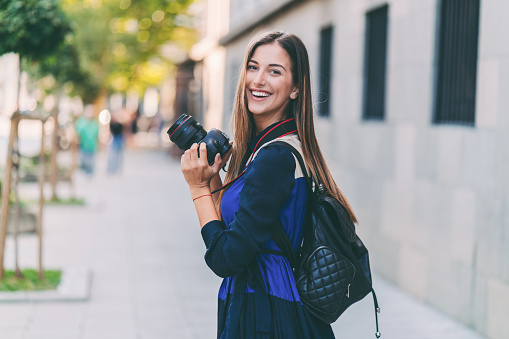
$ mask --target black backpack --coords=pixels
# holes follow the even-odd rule
[[[293,147],[285,142],[277,141],[270,144],[277,144],[290,149],[297,159],[304,174],[311,196],[308,200],[308,214],[302,243],[299,255],[297,256],[280,222],[278,224],[272,238],[276,244],[288,258],[293,269],[300,298],[307,310],[317,318],[326,323],[331,324],[352,304],[364,298],[367,294],[372,293],[375,308],[376,330],[375,334],[378,339],[381,335],[378,328],[378,315],[380,311],[375,292],[372,287],[372,279],[370,269],[368,252],[355,231],[355,226],[343,205],[336,199],[325,193],[322,185],[313,191],[312,186],[312,181],[308,175],[301,154]]]

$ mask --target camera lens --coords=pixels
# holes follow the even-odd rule
[[[203,127],[191,116],[186,114],[182,114],[167,132],[171,141],[175,143],[181,150],[187,150],[195,143],[205,143],[207,146],[207,159],[209,164],[213,165],[216,154],[220,153],[221,157],[228,152],[231,147],[228,136],[224,133],[216,129],[212,129],[207,133]]]
[[[190,148],[193,143],[198,143],[205,137],[207,133],[204,129],[193,117],[186,114],[182,114],[177,120],[170,128],[167,132],[169,136],[171,141],[175,143],[180,149],[185,151]]]
[[[172,133],[173,134],[178,127],[179,127],[182,122],[189,118],[190,118],[190,116],[186,114],[182,114],[177,120],[170,128],[167,132],[169,135],[171,140]]]

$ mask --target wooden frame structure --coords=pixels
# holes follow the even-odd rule
[[[42,257],[42,234],[43,236],[42,222],[44,202],[45,164],[45,157],[44,153],[45,149],[45,133],[44,126],[50,115],[41,115],[36,113],[24,114],[26,113],[15,112],[11,117],[11,125],[5,173],[5,177],[2,189],[0,228],[0,279],[4,279],[4,269],[5,247],[8,225],[10,209],[10,196],[12,181],[12,171],[15,163],[13,158],[14,154],[14,147],[15,141],[17,142],[19,134],[19,123],[23,120],[34,120],[41,121],[42,129],[40,156],[39,181],[39,207],[37,215],[36,232],[37,230],[39,248],[38,253],[38,272],[41,279],[43,278]]]

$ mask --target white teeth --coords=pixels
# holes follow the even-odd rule
[[[253,92],[251,93],[255,96],[260,97],[266,97],[270,96],[270,94],[266,92],[251,91]]]

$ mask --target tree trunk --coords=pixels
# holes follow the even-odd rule
[[[13,167],[15,170],[15,175],[14,180],[13,191],[15,195],[14,216],[14,221],[13,226],[14,232],[15,254],[15,273],[17,278],[21,278],[22,274],[19,265],[19,243],[18,239],[19,227],[20,209],[20,205],[18,187],[19,182],[20,178],[20,164],[19,141],[19,137],[17,136],[14,142],[13,153],[11,159],[15,158],[16,159],[13,163]]]
[[[15,199],[16,199],[15,204],[14,229],[15,255],[15,273],[18,278],[22,277],[21,276],[21,272],[19,268],[18,243],[19,217],[20,210],[19,209],[19,197],[18,193],[19,173],[20,160],[19,153],[19,121],[16,127],[16,135],[14,141],[16,146],[15,151],[18,157],[16,164],[13,164],[16,170],[16,175],[14,183]],[[19,70],[18,89],[17,108],[17,112],[21,112],[20,110],[21,96],[21,88],[22,66],[22,57],[20,53],[19,58]],[[14,151],[14,148],[11,148],[11,151]],[[12,154],[11,155],[11,162],[12,160]],[[5,226],[8,227],[8,225]]]
[[[1,204],[2,202],[0,226],[0,280],[4,278],[4,264],[5,244],[10,210],[9,198],[11,187],[11,176],[13,164],[12,159],[12,153],[14,140],[17,138],[19,119],[15,114],[11,119],[11,127],[8,148],[8,152],[5,170]]]
[[[58,144],[58,135],[59,131],[58,114],[58,103],[60,99],[60,93],[57,97],[55,108],[53,109],[52,116],[54,120],[54,129],[52,138],[52,142],[50,164],[50,170],[51,196],[51,200],[57,200],[57,196],[56,189],[58,178],[58,173],[57,156],[59,147]]]
[[[19,54],[19,73],[18,84],[17,101],[16,99],[17,107],[16,111],[11,118],[11,127],[5,173],[2,195],[2,202],[0,226],[0,280],[4,278],[4,268],[5,244],[10,210],[9,212],[10,204],[9,197],[11,188],[11,184],[12,176],[11,178],[13,164],[12,159],[12,155],[14,140],[17,139],[18,133],[19,118],[15,114],[20,111],[19,107],[20,103],[21,78],[22,70],[22,58]]]
[[[42,239],[43,235],[42,224],[43,213],[44,199],[45,169],[44,138],[45,140],[44,122],[42,122],[42,128],[41,145],[39,167],[40,165],[39,184],[40,193],[39,200],[39,209],[37,217],[37,232],[39,240],[38,263],[39,277],[41,280],[44,278],[44,274],[42,264],[42,247],[43,243]]]

